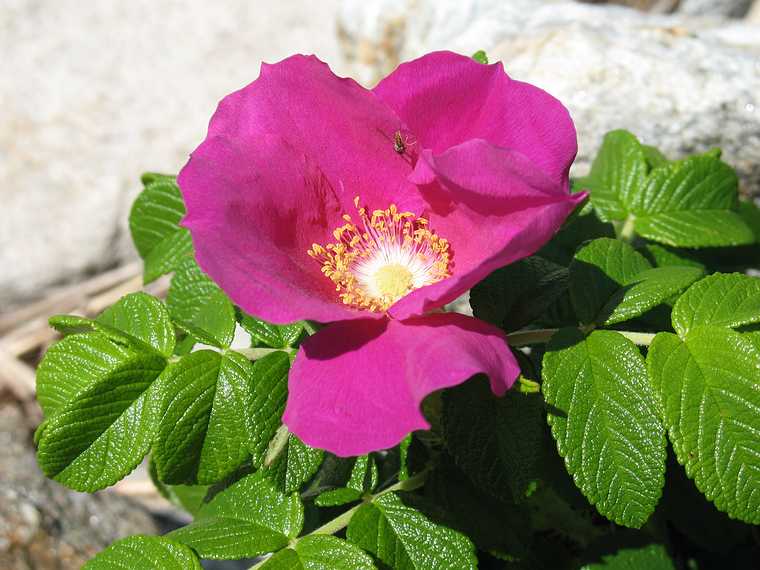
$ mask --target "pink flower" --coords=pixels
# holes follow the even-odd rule
[[[412,431],[429,427],[418,406],[430,392],[461,383],[478,372],[488,374],[493,392],[500,396],[512,385],[520,370],[499,329],[464,315],[435,312],[498,268],[534,253],[552,236],[584,196],[569,194],[568,171],[576,152],[576,132],[567,111],[556,99],[534,86],[509,79],[500,63],[486,66],[454,53],[436,52],[402,65],[371,91],[335,74],[315,57],[294,56],[274,65],[263,65],[259,79],[223,99],[211,121],[207,136],[178,176],[188,211],[183,223],[191,231],[198,263],[243,310],[278,325],[304,319],[329,323],[302,344],[290,373],[285,425],[306,443],[345,456],[391,447]]]

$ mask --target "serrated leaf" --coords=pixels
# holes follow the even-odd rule
[[[760,279],[740,274],[723,274],[717,273],[704,278],[690,287],[677,301],[672,312],[673,327],[682,338],[694,327],[702,325],[711,325],[731,328],[760,322]]]
[[[129,569],[152,570],[202,570],[202,566],[194,552],[187,547],[164,537],[139,535],[135,535],[117,541],[101,552],[83,566],[83,570],[125,570]]]
[[[667,164],[654,169],[628,206],[635,217],[634,228],[638,234],[657,242],[680,247],[730,246],[751,243],[755,240],[752,231],[737,213],[731,210],[737,206],[737,194],[738,180],[734,170],[713,154],[708,153]]]
[[[589,175],[579,182],[582,187],[590,189],[592,204],[602,220],[624,220],[628,213],[626,205],[632,200],[631,196],[636,193],[643,184],[649,168],[645,153],[635,136],[625,130],[615,130],[606,134],[601,147],[593,162]]]
[[[470,302],[474,316],[509,331],[517,330],[530,323],[543,314],[549,306],[567,290],[568,273],[566,268],[537,256],[532,256],[495,271],[473,288],[470,293]]]
[[[311,535],[300,539],[293,548],[285,549],[277,553],[264,563],[261,570],[372,570],[376,569],[371,557],[355,546],[334,536],[322,535]]]
[[[37,455],[38,463],[47,476],[75,490],[93,492],[114,484],[133,470],[147,453],[158,426],[162,397],[160,382],[153,382],[164,369],[166,362],[162,357],[148,353],[133,353],[76,393],[73,398],[59,407],[54,415],[49,418],[39,440]]]
[[[458,465],[475,483],[478,487],[500,498],[518,502],[524,499],[530,486],[540,475],[540,461],[544,435],[542,399],[537,395],[526,395],[511,391],[499,399],[492,395],[488,383],[472,380],[444,393],[444,433],[448,448]]]
[[[133,204],[129,218],[130,231],[137,250],[145,263],[144,281],[147,283],[172,270],[188,256],[192,253],[192,242],[189,232],[178,225],[186,211],[179,188],[174,178],[161,175],[144,178],[145,187]]]
[[[38,367],[36,377],[36,386],[37,398],[47,418],[54,415],[57,411],[97,381],[115,370],[126,361],[135,356],[135,351],[114,341],[100,332],[87,332],[69,336],[57,342],[48,349]]]
[[[377,465],[374,459],[371,455],[364,455],[356,458],[348,479],[344,487],[322,492],[315,500],[315,504],[322,507],[333,506],[337,506],[357,501],[366,493],[370,493],[374,490],[378,483],[379,477],[379,473]]]
[[[286,325],[277,325],[271,324],[251,316],[238,310],[238,321],[243,328],[258,342],[272,348],[287,348],[295,344],[304,332],[304,323],[301,321]]]
[[[250,446],[254,466],[261,467],[270,442],[281,423],[287,397],[287,383],[290,361],[286,352],[275,352],[264,357],[253,363],[254,393],[253,403],[249,410],[248,417],[250,424],[251,441]]]
[[[88,332],[99,332],[119,344],[129,346],[138,351],[154,351],[166,357],[172,356],[175,344],[175,331],[171,324],[167,310],[163,303],[154,297],[142,292],[135,292],[123,297],[93,320],[88,318],[75,315],[57,315],[49,318],[49,324],[63,335],[70,335]]]
[[[693,267],[681,267],[673,266],[653,268],[643,271],[627,282],[607,303],[601,310],[601,315],[608,315],[603,324],[609,325],[625,321],[640,316],[675,295],[682,292],[690,285],[699,279],[704,273],[702,269]]]
[[[662,404],[664,420],[677,458],[696,485],[718,509],[751,524],[760,524],[760,470],[760,374],[758,370],[760,350],[741,334],[728,329],[711,326],[700,326],[691,329],[683,340],[673,334],[659,333],[650,346],[647,360],[652,383]]]
[[[600,237],[615,238],[615,229],[611,223],[601,221],[592,208],[590,212],[578,215],[566,221],[558,233],[538,252],[538,256],[562,266],[568,266],[578,248],[586,242]]]
[[[662,490],[666,460],[664,430],[658,418],[658,410],[654,394],[648,380],[645,362],[636,346],[620,334],[610,331],[595,331],[586,337],[577,329],[561,329],[550,341],[543,362],[544,381],[541,389],[550,408],[548,420],[560,454],[579,488],[600,513],[619,524],[635,528],[641,527],[654,510]]]
[[[697,248],[702,247],[735,246],[754,243],[754,233],[736,212],[728,210],[689,210],[685,211],[657,213],[637,218],[634,225],[636,233],[648,239],[672,246]]]
[[[228,297],[208,276],[204,274],[193,259],[187,259],[177,267],[171,283],[167,297],[167,303],[172,320],[180,327],[203,343],[222,348],[228,348],[234,337],[236,323],[234,306]]]
[[[657,267],[679,266],[696,267],[705,270],[705,265],[696,259],[687,251],[652,243],[647,243],[640,251],[651,263]]]
[[[675,570],[675,566],[663,545],[653,544],[639,548],[625,548],[620,550],[614,554],[602,556],[603,562],[584,565],[581,570]]]
[[[462,570],[477,568],[477,561],[472,543],[463,535],[453,530],[433,523],[421,513],[405,505],[395,493],[388,493],[375,498],[372,502],[362,505],[352,518],[348,526],[347,537],[349,541],[374,554],[381,560],[396,570],[427,570],[435,568],[448,568]]]
[[[170,485],[162,483],[158,478],[155,463],[151,458],[148,467],[148,471],[152,482],[160,494],[174,505],[195,517],[200,509],[209,490],[209,486],[201,485]]]
[[[575,311],[582,323],[603,322],[608,316],[601,311],[618,291],[642,272],[651,268],[649,262],[629,245],[619,240],[607,238],[599,238],[589,243],[577,252],[569,269],[570,280],[569,287],[571,300]]]
[[[321,492],[315,499],[315,504],[320,507],[333,507],[355,502],[361,499],[363,493],[359,490],[351,488],[344,487]]]
[[[660,150],[653,146],[647,145],[641,145],[644,155],[646,161],[650,168],[652,169],[666,165],[669,162],[667,158]]]
[[[245,477],[218,494],[200,509],[196,521],[169,534],[171,538],[189,546],[204,558],[227,559],[237,559],[257,556],[264,553],[278,550],[286,546],[290,539],[298,535],[302,529],[304,517],[303,506],[297,493],[286,495],[279,492],[262,471]]]
[[[304,443],[294,435],[290,433],[286,447],[276,460],[268,469],[268,475],[275,483],[278,489],[286,493],[290,493],[296,491],[316,473],[324,458],[324,451],[310,447]]]
[[[205,350],[192,353],[170,366],[163,378],[166,395],[161,422],[154,446],[153,456],[159,479],[167,484],[211,484],[219,481],[230,474],[249,457],[247,446],[250,440],[246,418],[253,398],[252,381],[252,365],[247,359],[232,351],[223,355],[213,351]]]

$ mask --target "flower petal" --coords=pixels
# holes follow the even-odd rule
[[[497,146],[513,149],[525,155],[557,182],[561,182],[566,176],[577,151],[576,131],[567,110],[557,99],[535,86],[508,78],[500,62],[490,65],[479,64],[470,58],[450,52],[435,52],[401,65],[374,88],[375,94],[396,112],[416,137],[421,148],[430,148],[436,154],[472,138],[481,138]]]
[[[452,276],[437,283],[411,292],[391,307],[389,313],[394,318],[403,320],[413,315],[423,314],[453,300],[498,268],[533,254],[553,236],[567,217],[585,197],[585,193],[570,195],[566,185],[559,185],[549,178],[521,153],[496,147],[482,140],[471,140],[437,155],[428,150],[424,150],[410,179],[418,185],[429,206],[427,214],[432,229],[450,242],[453,263]]]
[[[500,330],[476,319],[453,313],[439,313],[403,322],[390,320],[341,322],[329,325],[303,343],[290,373],[288,400],[283,420],[290,430],[309,445],[325,449],[341,456],[359,455],[394,446],[411,431],[430,428],[419,409],[422,401],[431,392],[461,383],[477,373],[489,375],[493,392],[500,396],[512,385],[519,373],[519,368]]]
[[[178,178],[188,212],[182,224],[190,229],[200,267],[245,311],[277,324],[307,319],[323,322],[372,316],[343,306],[331,281],[320,272],[320,265],[306,254],[313,243],[324,244],[334,241],[332,231],[344,222],[339,215],[353,211],[353,196],[360,195],[363,201],[383,208],[393,201],[400,207],[418,211],[422,202],[418,191],[406,178],[412,170],[407,157],[402,157],[393,148],[393,133],[402,126],[398,118],[370,92],[348,79],[337,78],[325,64],[312,57],[294,56],[278,64],[262,66],[261,76],[247,87],[224,98],[211,121],[207,138],[196,150]]]

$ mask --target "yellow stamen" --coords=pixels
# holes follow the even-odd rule
[[[322,273],[332,280],[343,303],[361,309],[380,312],[385,311],[394,303],[414,289],[437,282],[449,276],[450,254],[448,242],[428,229],[428,220],[421,218],[410,212],[400,212],[394,203],[384,210],[373,210],[369,216],[366,207],[360,207],[358,197],[353,200],[360,220],[360,226],[354,223],[350,215],[345,214],[341,217],[346,223],[333,231],[336,242],[325,245],[313,244],[308,254],[321,264]]]

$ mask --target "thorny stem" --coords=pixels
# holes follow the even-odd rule
[[[428,474],[428,470],[424,470],[418,474],[404,481],[400,481],[376,494],[364,497],[362,503],[355,506],[340,515],[314,530],[306,536],[317,535],[331,535],[338,532],[347,526],[354,515],[364,504],[370,502],[376,498],[391,492],[398,491],[412,491],[424,485]],[[248,570],[254,570],[258,569],[264,565],[268,558],[258,562]],[[293,548],[303,537],[299,537],[291,541],[289,546]]]

